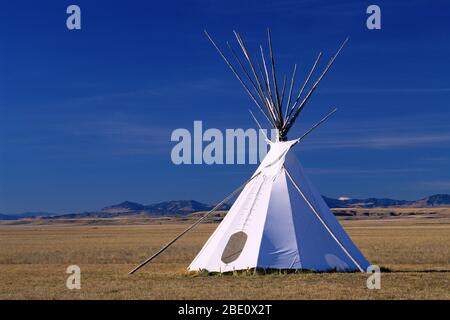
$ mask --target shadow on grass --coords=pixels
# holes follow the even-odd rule
[[[181,274],[188,277],[210,277],[233,276],[253,276],[257,275],[259,276],[282,275],[289,275],[296,274],[300,275],[309,274],[323,274],[338,273],[353,274],[351,273],[359,274],[359,271],[337,271],[336,269],[332,269],[325,271],[318,271],[303,269],[289,269],[257,268],[250,268],[250,269],[230,271],[231,272],[211,272],[205,269],[197,271],[185,271]],[[381,273],[444,273],[450,273],[450,270],[444,269],[416,270],[393,270],[386,267],[380,267]]]
[[[339,273],[359,273],[359,271],[339,271],[335,269],[331,269],[326,271],[317,271],[305,269],[285,269],[263,268],[251,268],[243,270],[238,270],[226,272],[211,272],[205,269],[197,271],[186,271],[184,275],[192,277],[213,276],[252,276],[256,275],[263,276],[277,275],[306,274],[316,274]],[[385,270],[389,270],[386,267]],[[382,267],[382,273],[383,269]]]
[[[450,273],[450,270],[428,269],[430,270],[392,270],[388,272],[395,273]]]

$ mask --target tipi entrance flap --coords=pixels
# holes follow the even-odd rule
[[[237,233],[232,234],[228,241],[228,242],[223,251],[221,259],[225,264],[228,264],[236,260],[239,256],[244,248],[245,245],[247,241],[247,235],[246,233],[242,231],[235,232]]]

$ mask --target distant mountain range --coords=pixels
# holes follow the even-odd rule
[[[185,216],[195,212],[211,210],[215,205],[206,204],[193,200],[176,200],[147,205],[143,205],[135,202],[126,201],[115,205],[105,207],[97,211],[67,214],[60,215],[52,213],[38,212],[32,212],[17,214],[0,214],[0,220],[15,220],[27,218],[58,219],[100,218],[110,218],[132,216],[154,217],[161,216]],[[410,207],[424,208],[431,207],[450,207],[450,194],[439,194],[412,201],[383,198],[354,199],[348,198],[329,198],[324,196],[324,199],[330,208],[369,208]],[[228,210],[231,206],[225,203],[217,210]]]
[[[92,218],[111,218],[131,216],[151,217],[166,216],[186,216],[194,212],[207,211],[211,210],[215,205],[206,204],[193,200],[176,200],[174,201],[161,202],[155,204],[145,205],[134,202],[127,201],[114,205],[105,207],[98,211],[58,215],[40,216],[44,219],[69,219]],[[217,209],[220,210],[228,210],[231,206],[227,204],[224,204]]]
[[[177,201],[170,201],[147,205],[143,205],[138,203],[126,201],[119,204],[103,208],[102,211],[107,212],[113,213],[127,211],[133,212],[134,211],[143,211],[154,214],[159,215],[185,215],[189,214],[193,212],[204,211],[209,211],[215,206],[206,204],[193,200],[179,200]],[[229,210],[229,205],[225,204],[220,207],[220,210]]]

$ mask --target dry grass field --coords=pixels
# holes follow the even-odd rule
[[[437,216],[427,215],[422,216],[382,219],[341,220],[345,228],[370,262],[389,269],[381,275],[381,290],[367,290],[366,285],[367,274],[355,273],[311,273],[225,276],[187,275],[185,269],[218,224],[201,224],[152,263],[134,275],[128,277],[127,272],[138,263],[187,226],[186,223],[165,223],[133,220],[95,221],[74,221],[26,223],[3,223],[0,227],[0,299],[450,299],[450,215],[442,214]],[[65,285],[67,277],[66,268],[73,263],[81,267],[81,290],[68,290]]]

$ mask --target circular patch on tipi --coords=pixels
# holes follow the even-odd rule
[[[247,235],[244,231],[240,231],[231,235],[225,248],[222,254],[221,260],[225,263],[227,264],[236,260],[240,255],[246,243],[247,239]]]

